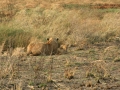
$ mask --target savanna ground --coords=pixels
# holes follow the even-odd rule
[[[69,44],[68,51],[66,54],[59,55],[45,56],[27,56],[17,54],[12,56],[8,54],[4,55],[0,54],[0,90],[119,90],[120,86],[120,26],[120,9],[119,5],[116,7],[98,8],[91,7],[91,5],[102,4],[120,4],[119,0],[83,0],[85,1],[79,0],[23,0],[25,1],[17,0],[0,0],[0,42],[1,46],[5,40],[9,40],[8,46],[12,44],[12,48],[21,47],[25,47],[25,53],[26,51],[26,47],[30,41],[33,41],[39,39],[44,42],[47,37],[58,37],[61,43],[65,44]]]

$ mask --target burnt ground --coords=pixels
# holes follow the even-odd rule
[[[82,50],[74,51],[72,49],[68,51],[68,53],[63,55],[43,56],[25,56],[21,57],[13,56],[15,57],[5,56],[1,55],[0,58],[0,90],[119,90],[120,88],[120,60],[119,56],[120,52],[120,48],[115,49],[117,46],[113,47],[111,45],[109,49],[108,46],[101,47],[103,46],[96,46],[86,49]],[[104,76],[105,73],[101,71],[99,72],[92,71],[91,75],[87,76],[87,72],[93,68],[95,67],[91,67],[91,62],[99,60],[104,60],[106,63],[107,67],[103,65],[101,68],[103,67],[104,68],[108,71],[109,75],[109,76],[104,77],[105,75]],[[66,75],[70,76],[67,74],[71,74],[71,79],[64,75]]]

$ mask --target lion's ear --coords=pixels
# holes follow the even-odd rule
[[[58,41],[60,39],[57,38],[56,40]]]
[[[46,39],[49,41],[49,38]]]

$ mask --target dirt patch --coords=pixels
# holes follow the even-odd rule
[[[0,76],[0,89],[3,90],[7,90],[11,89],[20,90],[20,89],[29,90],[33,89],[38,90],[82,90],[119,90],[120,86],[120,73],[117,72],[120,72],[120,62],[113,62],[113,60],[105,60],[103,59],[102,63],[106,63],[109,68],[107,68],[107,70],[109,69],[109,76],[105,77],[104,76],[105,73],[103,72],[106,68],[103,64],[97,64],[102,61],[98,60],[103,56],[104,58],[104,55],[101,55],[103,51],[106,47],[100,48],[94,47],[93,49],[92,47],[86,50],[82,50],[69,52],[67,54],[63,55],[43,56],[30,56],[18,57],[0,56],[0,73],[2,73]],[[92,77],[92,74],[90,77],[86,77],[86,74],[88,70],[88,67],[90,70],[94,70],[94,73],[95,77]],[[103,69],[97,69],[101,65]],[[92,63],[95,62],[95,64],[91,67],[91,63]],[[69,79],[68,75],[71,75]],[[96,69],[94,69],[92,67],[96,68]],[[100,76],[99,74],[100,72]]]

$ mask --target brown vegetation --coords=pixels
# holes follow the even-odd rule
[[[26,55],[25,48],[23,47],[18,47],[14,49],[12,53],[12,56],[21,57],[27,56]]]
[[[103,4],[99,4],[91,5],[91,8],[96,9],[107,9],[116,8],[120,8],[120,4],[112,4],[107,3]]]
[[[108,78],[110,75],[109,69],[106,62],[103,60],[98,60],[91,62],[91,65],[86,73],[87,77],[92,76],[98,79]]]
[[[75,72],[69,69],[68,69],[64,71],[64,77],[70,80],[71,79],[75,78],[74,77]]]
[[[12,53],[13,46],[12,48],[13,44],[13,43],[12,39],[8,40],[8,39],[4,41],[2,45],[2,49],[1,52],[3,55],[5,51],[6,52],[11,55]]]

